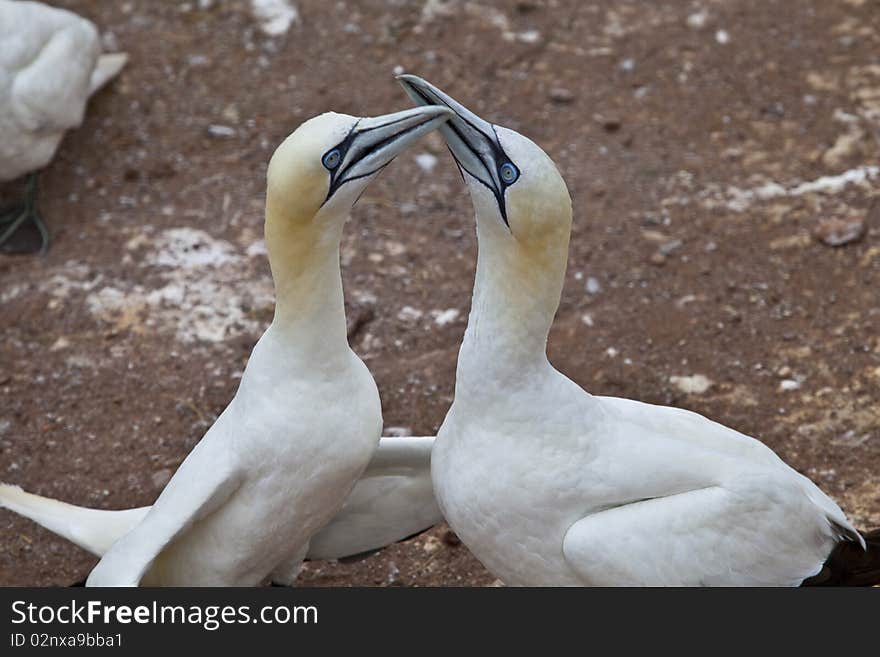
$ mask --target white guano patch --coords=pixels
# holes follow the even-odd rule
[[[713,383],[709,378],[701,374],[685,376],[673,376],[668,380],[681,391],[686,394],[702,394],[706,392],[712,387]]]
[[[786,186],[772,181],[747,189],[732,186],[727,188],[722,199],[718,199],[713,192],[718,192],[710,187],[700,195],[704,197],[703,204],[710,208],[721,206],[738,213],[746,211],[752,204],[787,197],[796,197],[812,194],[836,195],[851,185],[863,186],[872,182],[880,176],[880,166],[872,165],[863,165],[836,175],[823,176],[816,179]]]
[[[253,310],[270,310],[274,302],[272,284],[268,276],[254,276],[248,265],[253,260],[237,246],[193,228],[174,228],[163,232],[145,245],[137,241],[135,248],[148,245],[151,249],[143,256],[132,258],[136,262],[158,269],[159,284],[155,288],[118,279],[93,290],[85,286],[79,288],[90,291],[85,300],[88,309],[93,316],[120,329],[144,333],[159,333],[172,332],[181,343],[218,342],[243,334],[259,333],[266,323],[255,318]]]
[[[432,173],[437,164],[438,160],[435,156],[426,152],[416,154],[415,159],[416,163],[424,172],[429,174]]]
[[[434,319],[435,324],[439,326],[445,326],[454,322],[459,318],[460,312],[457,308],[450,308],[443,310],[435,310],[431,311],[431,314]]]
[[[235,249],[230,243],[215,239],[203,231],[185,227],[172,229],[166,231],[153,243],[157,250],[147,255],[146,263],[158,266],[188,269],[211,266],[217,266],[235,261],[239,256],[234,253]]]
[[[299,13],[296,7],[288,0],[251,0],[251,10],[254,17],[258,22],[262,31],[269,36],[279,36],[287,33],[293,23],[299,20]]]

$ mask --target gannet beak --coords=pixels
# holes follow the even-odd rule
[[[333,171],[326,201],[346,182],[366,177],[376,173],[392,161],[395,157],[423,135],[435,129],[442,123],[453,116],[453,112],[445,107],[420,107],[380,116],[359,119],[339,148],[344,152],[344,159]]]
[[[454,115],[440,130],[446,140],[451,152],[459,167],[491,191],[497,200],[502,219],[508,224],[504,193],[508,185],[501,178],[501,167],[510,163],[510,159],[505,153],[500,143],[494,126],[476,115],[451,97],[431,84],[415,75],[404,74],[396,77],[407,94],[417,105],[424,106],[437,105],[447,107],[453,111]]]

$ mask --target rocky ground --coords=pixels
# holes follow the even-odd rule
[[[428,78],[489,119],[527,134],[555,158],[571,189],[576,215],[565,293],[549,343],[552,362],[589,391],[687,407],[760,438],[834,497],[858,526],[880,526],[880,5],[877,0],[695,0],[648,3],[639,0],[476,2],[449,0],[331,2],[296,0],[297,15],[259,21],[248,0],[172,2],[57,0],[98,23],[108,50],[125,50],[132,58],[123,75],[91,101],[84,127],[70,134],[41,179],[41,203],[55,240],[46,257],[0,257],[0,480],[74,503],[112,509],[149,504],[232,396],[252,345],[272,315],[272,291],[261,236],[265,165],[273,149],[302,120],[329,109],[355,114],[378,114],[409,105],[391,75],[397,67]],[[363,197],[347,227],[342,253],[349,312],[358,322],[350,341],[379,381],[388,433],[434,434],[452,398],[456,352],[467,317],[476,246],[468,199],[440,139],[434,136],[394,163]],[[356,564],[310,563],[300,579],[307,585],[488,585],[495,581],[443,526]],[[96,560],[52,534],[3,510],[0,514],[0,585],[64,585],[82,579]],[[20,186],[6,183],[0,195],[11,201]]]

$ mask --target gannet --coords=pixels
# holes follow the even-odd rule
[[[265,239],[276,292],[275,318],[254,347],[234,398],[175,473],[143,520],[110,547],[86,580],[88,586],[256,585],[274,572],[287,577],[307,553],[310,538],[333,518],[368,464],[378,444],[382,426],[381,407],[375,381],[347,343],[339,253],[343,225],[354,203],[375,175],[408,145],[446,120],[451,113],[445,108],[429,107],[362,119],[330,112],[304,122],[275,151],[268,166],[265,220]]]
[[[69,11],[55,8],[37,2],[0,0],[0,181],[8,181],[29,173],[24,201],[19,207],[0,215],[0,247],[4,244],[19,227],[29,220],[33,221],[41,235],[43,252],[49,245],[48,231],[36,207],[37,172],[51,161],[65,132],[82,124],[87,99],[121,70],[128,58],[124,53],[102,54],[98,30],[93,23]]]
[[[434,497],[430,474],[430,455],[434,437],[410,437],[394,438],[382,437],[367,468],[346,499],[342,508],[331,521],[310,538],[306,560],[347,558],[377,550],[418,533],[443,521]],[[121,510],[93,509],[74,505],[26,492],[17,486],[0,483],[0,506],[32,520],[98,557],[102,557],[116,541],[139,524],[150,510],[150,506]],[[286,571],[281,570],[271,573],[275,584],[291,585],[295,579],[301,564],[293,562]]]
[[[417,105],[445,105],[457,113],[441,129],[470,192],[476,218],[478,257],[471,311],[458,359],[454,400],[434,443],[431,465],[435,493],[446,520],[475,556],[494,574],[509,585],[562,586],[798,585],[815,576],[824,581],[868,584],[880,581],[880,531],[869,535],[869,547],[832,500],[760,442],[690,411],[589,394],[552,367],[545,354],[548,332],[561,298],[573,211],[567,188],[551,159],[532,141],[512,130],[486,122],[420,77],[403,75],[399,81]]]

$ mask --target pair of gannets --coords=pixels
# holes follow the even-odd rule
[[[15,231],[28,220],[33,221],[41,235],[43,251],[49,244],[48,231],[36,207],[36,173],[51,161],[65,132],[81,125],[88,98],[119,72],[128,60],[124,53],[102,54],[99,34],[94,24],[72,12],[29,1],[0,0],[0,181],[9,181],[29,173],[24,203],[0,217],[0,245],[4,244]]]
[[[485,122],[438,89],[413,75],[400,78],[410,97],[423,108],[441,107],[454,113],[440,128],[470,190],[476,216],[479,252],[471,313],[459,357],[454,401],[432,448],[431,471],[435,493],[446,520],[488,569],[510,585],[798,585],[805,581],[868,584],[880,581],[880,534],[868,534],[868,545],[833,501],[759,442],[688,411],[590,395],[554,369],[546,358],[547,335],[561,296],[571,224],[571,204],[567,189],[552,160],[534,143],[514,131]],[[115,572],[129,570],[150,552],[157,563],[154,530],[180,523],[181,514],[161,502],[165,492],[152,512],[111,549],[91,577],[90,583],[120,583]],[[198,544],[200,523],[209,522],[219,532],[232,522],[273,529],[256,498],[251,516],[223,513],[223,505],[205,520],[199,512],[180,549],[170,540],[161,556],[163,566],[185,576],[177,561],[186,560],[190,568],[205,569],[204,560],[227,567],[224,550]],[[395,473],[394,459],[382,459],[381,450],[374,458],[379,473]],[[273,404],[261,404],[251,421],[279,412]],[[272,168],[267,203],[267,243],[272,239],[269,218],[273,197]],[[347,154],[330,150],[324,165],[348,161]],[[319,412],[337,415],[331,400]],[[337,178],[330,167],[330,191]],[[407,463],[416,472],[423,462]]]

